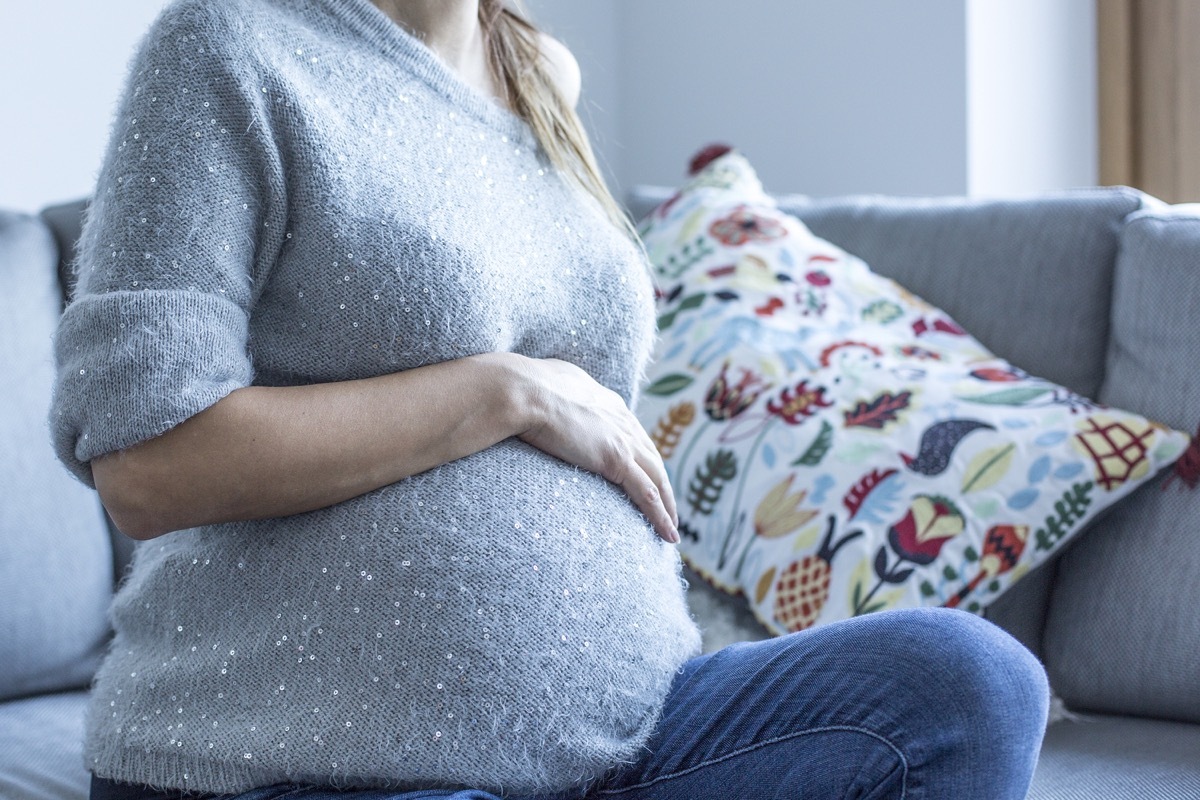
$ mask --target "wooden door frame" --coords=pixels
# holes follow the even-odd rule
[[[1200,3],[1195,0],[1097,0],[1100,174],[1102,184],[1134,186],[1170,202],[1200,201]]]

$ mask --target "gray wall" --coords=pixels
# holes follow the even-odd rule
[[[580,66],[583,77],[583,89],[578,111],[589,132],[597,158],[610,183],[618,183],[620,170],[626,155],[621,133],[622,71],[619,61],[622,54],[620,0],[525,0],[525,4],[538,24],[569,45]]]
[[[53,0],[0,0],[0,121],[0,207],[31,211],[51,203],[73,199],[93,191],[116,102],[135,44],[164,4],[164,0]]]
[[[675,182],[690,151],[713,139],[735,144],[751,158],[768,189],[823,195],[862,192],[922,194],[962,193],[966,180],[964,42],[955,33],[963,28],[962,0],[741,0],[735,3],[698,3],[693,0],[645,0],[624,4],[622,137],[628,142],[622,173],[623,181]]]
[[[583,111],[619,191],[635,183],[675,184],[681,178],[689,154],[715,140],[736,145],[750,156],[769,190],[824,196],[857,193],[1011,196],[1064,187],[1092,185],[1098,180],[1094,1],[1090,0],[692,0],[527,0],[538,20],[575,50],[584,74]]]

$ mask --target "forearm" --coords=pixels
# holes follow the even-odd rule
[[[97,488],[117,526],[133,538],[148,539],[173,530],[221,522],[290,515],[329,506],[481,450],[522,431],[526,423],[514,387],[519,373],[518,358],[507,354],[486,354],[368,379],[291,387],[248,387],[235,392],[161,436],[92,461]]]

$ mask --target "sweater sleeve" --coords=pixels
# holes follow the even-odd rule
[[[272,132],[270,78],[253,54],[253,34],[222,2],[176,0],[153,23],[133,58],[90,207],[86,212],[74,268],[78,276],[76,294],[61,319],[55,342],[57,374],[49,422],[57,455],[80,480],[94,486],[89,461],[95,457],[157,436],[254,380],[248,347],[249,315],[283,243],[286,214],[282,160]]]

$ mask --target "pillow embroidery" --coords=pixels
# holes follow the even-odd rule
[[[656,273],[660,337],[638,413],[663,457],[678,498],[684,560],[717,587],[746,596],[759,619],[777,634],[895,606],[944,605],[978,611],[1071,538],[1098,513],[1180,456],[1188,438],[1136,415],[1104,407],[996,358],[949,317],[777,210],[746,160],[734,151],[711,158],[686,186],[643,221],[641,232]]]

